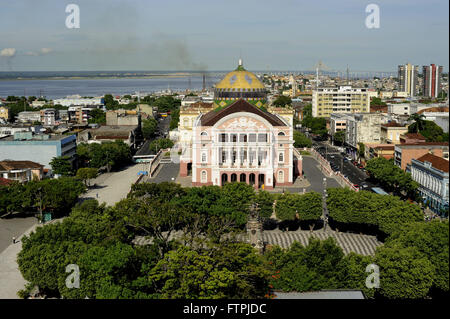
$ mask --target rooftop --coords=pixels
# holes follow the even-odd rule
[[[0,161],[0,171],[7,171],[21,169],[29,169],[27,168],[36,169],[40,169],[44,167],[44,166],[38,163],[30,161],[22,161],[2,160],[4,161]]]
[[[417,112],[419,114],[421,114],[427,112],[443,112],[448,113],[449,111],[449,107],[433,107],[429,108],[423,109]]]
[[[287,126],[284,122],[275,115],[267,112],[265,112],[253,105],[242,99],[240,99],[228,106],[218,111],[214,110],[206,114],[201,117],[201,126],[212,126],[225,116],[238,112],[247,112],[256,114],[262,117],[268,121],[271,125],[276,126]]]
[[[416,160],[421,162],[423,163],[427,162],[431,163],[433,167],[444,172],[449,172],[449,161],[448,161],[441,157],[428,153],[417,159]]]
[[[402,124],[395,122],[397,121],[391,121],[393,122],[386,123],[381,125],[381,126],[386,127],[393,127],[406,128],[405,126],[401,125]]]

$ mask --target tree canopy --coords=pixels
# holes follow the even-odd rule
[[[392,192],[396,195],[408,198],[415,200],[417,197],[417,191],[419,184],[413,180],[410,173],[405,172],[399,167],[394,164],[392,159],[391,161],[381,157],[371,159],[367,162],[365,167],[371,178],[372,178],[379,182],[388,192]]]
[[[312,141],[304,134],[298,131],[294,131],[293,135],[294,141],[294,147],[299,148],[308,147],[308,148],[312,146]]]
[[[273,106],[278,107],[284,107],[289,106],[293,103],[292,102],[291,98],[283,95],[278,96],[273,102]]]

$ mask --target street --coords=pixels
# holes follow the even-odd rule
[[[334,171],[339,171],[350,180],[350,182],[357,185],[363,190],[369,190],[373,187],[378,187],[372,183],[368,181],[368,177],[366,173],[361,169],[356,166],[350,161],[346,159],[344,155],[342,155],[338,148],[329,144],[326,142],[313,141],[313,146],[331,165]]]

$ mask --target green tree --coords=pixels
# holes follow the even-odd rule
[[[411,124],[408,128],[408,132],[413,133],[419,133],[425,137],[427,142],[449,142],[449,137],[448,133],[444,133],[443,129],[434,122],[422,119],[423,115],[421,114],[419,119],[417,119],[415,123]],[[418,116],[420,115],[414,114]]]
[[[294,147],[298,148],[307,147],[309,147],[308,148],[312,146],[312,141],[308,138],[303,133],[296,131],[295,130],[293,134],[294,142]]]
[[[106,114],[103,110],[96,108],[94,109],[93,109],[89,112],[89,116],[88,123],[91,124],[106,124]]]
[[[240,298],[262,298],[268,289],[267,279],[268,273],[262,266],[261,258],[249,244],[236,243],[234,244],[224,244],[207,249],[194,250],[183,246],[166,254],[150,272],[149,277],[156,285],[161,298],[192,299],[220,299],[225,298],[229,299]]]
[[[98,144],[98,143],[87,144],[83,143],[79,144],[77,148],[77,153],[81,166],[87,166],[95,168],[107,167],[108,172],[112,169],[117,169],[130,163],[131,159],[131,151],[129,146],[120,140],[115,140],[117,141]]]
[[[4,215],[8,215],[15,212],[19,212],[23,211],[23,205],[25,188],[24,185],[18,182],[15,182],[7,186],[0,186],[0,216]]]
[[[273,213],[274,200],[274,196],[270,193],[266,191],[262,190],[260,190],[256,195],[256,203],[258,204],[259,212],[260,217],[267,219],[271,217]]]
[[[178,127],[179,119],[179,114],[180,110],[178,109],[176,109],[171,112],[171,120],[169,125],[169,129],[172,130],[177,128]]]
[[[289,106],[293,103],[292,102],[291,98],[283,95],[282,95],[278,97],[273,101],[273,106],[276,107],[284,107]]]
[[[71,159],[69,156],[58,156],[60,157],[55,157],[51,160],[49,164],[51,165],[53,174],[55,174],[63,176],[69,176],[73,175],[73,171]]]
[[[338,144],[342,145],[345,143],[346,133],[346,131],[344,130],[342,130],[337,132],[334,135],[334,141],[340,143]]]
[[[82,180],[85,184],[87,187],[89,184],[89,180],[97,177],[98,175],[98,169],[94,168],[81,168],[77,170],[76,177]]]
[[[407,119],[415,122],[408,127],[408,131],[411,133],[418,133],[422,131],[424,129],[425,117],[423,114],[414,113]]]
[[[104,97],[104,101],[105,105],[108,110],[113,110],[118,108],[119,106],[119,102],[115,100],[113,96],[110,94],[106,94]]]
[[[322,198],[320,194],[316,192],[309,192],[303,195],[297,194],[292,194],[288,193],[284,194],[278,198],[275,207],[275,212],[278,219],[283,220],[315,221],[319,219],[322,214]]]
[[[153,136],[157,128],[158,122],[153,118],[148,118],[150,119],[146,119],[142,120],[142,131],[144,138],[149,139]]]
[[[418,183],[413,180],[410,174],[405,172],[399,167],[394,164],[392,160],[388,160],[382,157],[372,159],[368,160],[365,168],[371,177],[379,182],[388,191],[393,192],[397,195],[416,199],[417,195]]]
[[[176,109],[178,109],[182,102],[178,99],[176,99],[172,96],[161,96],[154,101],[153,105],[157,106],[159,112],[165,112],[172,111]]]
[[[171,148],[174,144],[175,143],[171,140],[166,138],[158,138],[150,143],[149,148],[156,153],[160,150],[163,149]]]
[[[409,223],[400,228],[397,227],[385,243],[385,247],[393,247],[397,246],[406,247],[416,247],[419,252],[431,262],[435,269],[435,274],[432,285],[441,291],[445,292],[449,292],[449,231],[448,222],[440,222],[436,221]]]
[[[344,255],[342,250],[336,243],[335,239],[331,237],[322,241],[317,239],[311,238],[306,248],[296,241],[288,249],[284,250],[276,246],[269,251],[264,256],[273,275],[269,281],[275,290],[303,292],[308,291],[315,291],[325,289],[336,289],[344,287],[345,283],[342,276],[346,271],[346,264],[343,260]]]
[[[374,263],[380,267],[380,294],[390,299],[414,299],[423,298],[428,294],[429,290],[432,285],[435,274],[434,268],[430,261],[426,258],[414,247],[380,247],[377,249]]]
[[[32,180],[25,185],[23,206],[29,208],[33,208],[37,210],[49,211],[57,215],[67,215],[72,207],[75,205],[80,195],[85,192],[86,188],[84,184],[76,178],[70,177],[61,177],[57,179]]]

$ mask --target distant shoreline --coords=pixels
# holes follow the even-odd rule
[[[96,75],[90,76],[89,75],[83,76],[47,76],[25,77],[9,77],[11,78],[4,77],[0,77],[0,81],[12,81],[35,80],[81,80],[116,79],[143,79],[166,78],[176,78],[192,76],[192,74],[188,73],[177,73],[175,74],[161,74],[143,75],[129,76],[131,75],[115,76],[111,75],[101,76]]]

